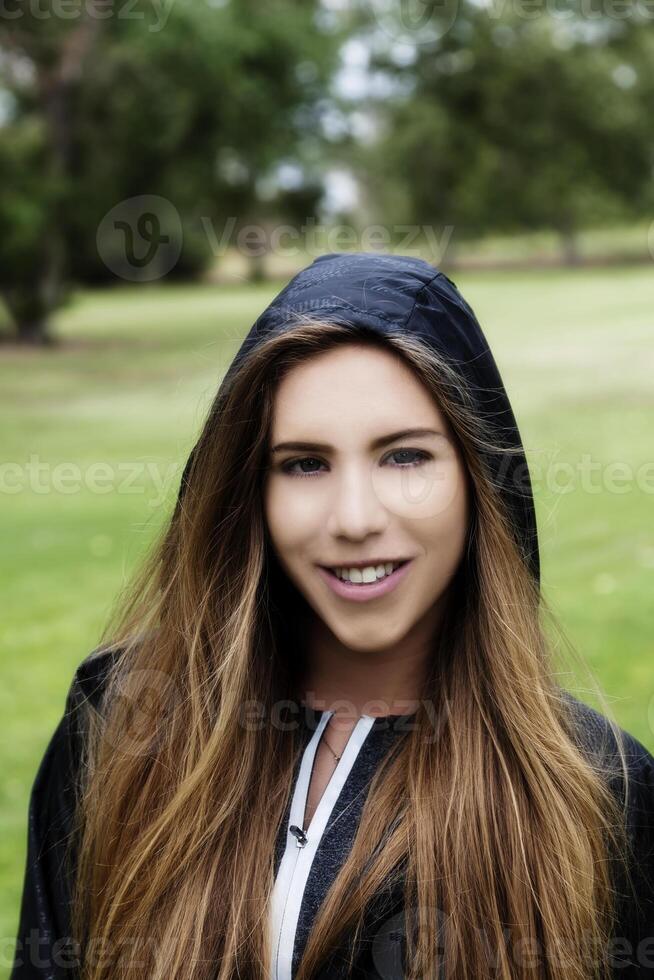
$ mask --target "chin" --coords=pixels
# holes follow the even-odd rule
[[[406,631],[398,631],[386,629],[368,629],[363,632],[354,634],[334,629],[333,631],[343,645],[349,649],[361,653],[381,653],[395,645],[404,636]]]

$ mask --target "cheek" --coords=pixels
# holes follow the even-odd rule
[[[283,520],[283,497],[274,478],[269,478],[264,488],[263,500],[264,506],[264,515],[270,537],[275,551],[279,553],[283,552],[285,548],[285,539],[289,524]]]
[[[380,468],[373,471],[373,484],[377,497],[389,512],[399,518],[419,522],[423,527],[432,528],[435,534],[439,528],[458,522],[461,504],[466,492],[464,475],[455,456],[434,460],[424,465],[393,470]]]
[[[263,491],[264,515],[274,547],[281,554],[302,548],[305,542],[315,538],[316,529],[320,526],[320,516],[315,505],[312,505],[312,496],[287,482],[290,478],[280,478],[273,476],[268,479]],[[297,478],[299,483],[306,478]]]
[[[465,547],[469,521],[469,497],[467,485],[463,473],[452,480],[442,498],[443,506],[418,524],[422,527],[424,546],[431,556],[446,573],[453,571],[461,558]]]

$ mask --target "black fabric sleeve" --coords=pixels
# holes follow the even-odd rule
[[[89,695],[89,686],[97,694],[100,690],[98,669],[105,661],[95,658],[95,650],[77,669],[67,695],[63,714],[51,737],[37,770],[29,798],[27,830],[27,855],[14,958],[9,980],[72,980],[79,975],[79,947],[71,933],[70,915],[71,881],[75,858],[75,841],[73,831],[75,792],[83,739],[80,706]],[[72,864],[67,863],[67,846],[70,839],[72,843]]]
[[[631,868],[635,897],[627,890],[620,924],[615,933],[611,950],[616,980],[623,979],[654,980],[654,758],[642,744],[631,735],[627,735],[629,771],[628,822],[629,836],[633,851],[633,860]]]

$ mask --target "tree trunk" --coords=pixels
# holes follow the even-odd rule
[[[30,346],[54,346],[56,342],[53,337],[49,334],[47,327],[47,321],[44,317],[39,319],[19,320],[16,321],[16,328],[15,341],[21,345]]]
[[[261,254],[250,256],[249,263],[248,279],[252,283],[263,282],[266,278],[265,256]]]
[[[569,226],[560,230],[562,257],[565,266],[577,266],[581,264],[582,258],[578,245],[578,240],[576,232],[573,227]]]

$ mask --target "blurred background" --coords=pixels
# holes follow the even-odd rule
[[[645,0],[95,0],[4,0],[0,14],[0,303],[1,705],[0,975],[11,963],[24,866],[28,793],[78,663],[95,647],[108,612],[173,505],[183,465],[224,371],[252,322],[293,273],[326,251],[371,250],[420,256],[452,276],[482,323],[514,405],[532,472],[541,541],[543,592],[610,701],[614,718],[654,752],[654,512],[653,380],[654,374],[654,4]],[[561,683],[595,705],[591,684],[561,659]]]

